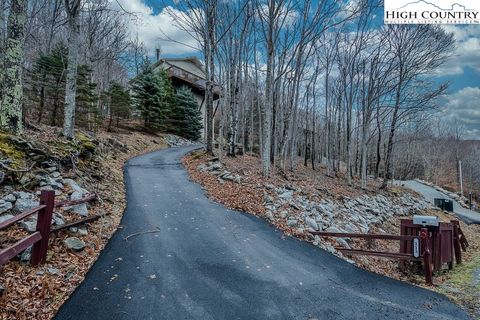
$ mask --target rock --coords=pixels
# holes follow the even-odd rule
[[[52,171],[51,176],[54,178],[59,178],[61,174],[57,171],[53,172]]]
[[[0,205],[0,214],[12,209],[13,207],[12,203],[10,202],[5,202],[1,204]]]
[[[274,190],[275,188],[275,186],[271,184],[266,184],[264,185],[267,190]]]
[[[286,210],[282,210],[284,211],[281,211],[279,215],[280,215],[281,218],[286,218],[288,216],[289,212]]]
[[[297,204],[292,202],[291,204],[290,202],[290,206],[295,209],[297,210],[301,210],[301,207],[297,205]]]
[[[5,221],[14,217],[13,215],[9,214],[3,214],[5,215],[0,215],[0,223]]]
[[[336,238],[336,242],[344,248],[347,249],[351,249],[351,248],[347,242],[344,238]]]
[[[54,188],[55,189],[63,189],[64,187],[64,185],[60,182],[60,179],[55,179],[51,177],[47,177],[45,180],[45,184],[46,186],[50,186]],[[82,190],[84,190],[83,188]]]
[[[63,183],[67,185],[74,191],[76,191],[82,194],[83,195],[88,193],[89,192],[85,189],[79,186],[74,180],[70,179],[63,179]]]
[[[214,171],[222,169],[222,164],[218,162],[214,162],[216,163],[213,163],[204,169],[207,171]]]
[[[7,202],[14,202],[16,201],[16,197],[13,194],[9,194],[2,199],[5,200]]]
[[[53,217],[53,218],[55,225],[60,226],[64,225],[65,223],[64,218],[61,214],[57,213],[55,213]]]
[[[22,212],[38,206],[39,204],[39,202],[38,201],[33,199],[34,198],[20,198],[16,200],[15,205],[15,209],[20,212]]]
[[[291,227],[295,227],[298,223],[298,221],[294,219],[291,219],[287,220],[287,226]]]
[[[305,230],[304,228],[297,228],[296,231],[297,234],[304,234]]]
[[[20,260],[23,262],[27,262],[30,261],[31,258],[32,246],[29,247],[25,250],[22,252]]]
[[[281,199],[291,199],[293,196],[293,191],[291,190],[285,190],[285,191],[279,194],[278,197]]]
[[[0,171],[0,184],[3,184],[5,177],[5,173],[2,171]]]
[[[272,212],[271,212],[269,209],[266,213],[267,218],[272,221],[274,220],[274,216]]]
[[[329,227],[325,230],[326,232],[335,233],[342,233],[343,231],[336,227],[332,226],[330,227]]]
[[[57,169],[57,167],[56,166],[52,166],[47,168],[46,167],[46,171],[47,171],[51,173],[55,172]]]
[[[231,174],[232,173],[227,172],[222,175],[222,179],[229,181],[235,182],[236,183],[240,183],[241,181],[241,180],[240,176]]]
[[[77,233],[82,236],[84,236],[88,235],[88,230],[86,226],[81,226],[77,228]]]
[[[70,207],[70,210],[73,211],[73,212],[85,217],[88,216],[88,210],[87,205],[88,204],[84,203],[82,204],[81,204]],[[78,200],[82,198],[83,196],[83,194],[77,191],[74,191],[70,197],[70,200]]]
[[[270,204],[271,205],[266,205],[265,207],[266,209],[271,211],[275,211],[276,209],[274,205]]]
[[[270,195],[266,194],[264,196],[264,202],[267,204],[273,203],[273,199]]]
[[[0,296],[2,296],[5,292],[5,288],[0,284]]]
[[[332,254],[336,252],[335,248],[330,244],[328,242],[325,246],[326,250],[331,253],[332,253]]]
[[[306,224],[311,228],[317,231],[319,230],[319,227],[316,221],[313,219],[309,217],[306,217],[305,220]]]
[[[53,275],[57,275],[60,274],[60,270],[56,268],[52,267],[48,267],[47,270],[47,272]]]
[[[75,251],[80,251],[84,249],[85,247],[85,243],[80,239],[76,237],[70,237],[64,240],[64,245],[65,243],[66,247]]]
[[[25,230],[30,233],[32,233],[36,231],[37,222],[36,220],[33,220],[29,221],[22,221],[20,224],[21,227]]]
[[[38,186],[40,184],[40,180],[36,178],[37,177],[31,174],[25,174],[19,181],[19,182],[24,188],[29,190],[34,188]]]
[[[14,192],[13,194],[18,200],[18,198],[23,199],[28,199],[32,198],[32,194],[26,192],[20,191],[18,192]]]

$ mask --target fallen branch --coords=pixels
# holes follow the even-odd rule
[[[160,228],[159,227],[155,227],[157,228],[153,230],[143,231],[135,233],[132,234],[124,238],[125,241],[128,241],[129,238],[140,235],[144,234],[155,233],[160,232]]]
[[[69,223],[51,229],[50,233],[58,232],[59,231],[67,228],[72,227],[90,222],[91,222],[100,218],[104,216],[102,215],[96,215],[94,216],[93,216],[85,218]]]
[[[94,192],[94,194],[90,194],[87,196],[77,200],[68,200],[55,203],[55,208],[62,207],[72,206],[85,203],[97,198],[97,196]]]
[[[33,162],[29,168],[20,169],[16,169],[12,168],[5,163],[0,161],[0,166],[4,169],[11,172],[30,172],[33,167],[36,164],[34,163]]]

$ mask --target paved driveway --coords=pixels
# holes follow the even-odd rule
[[[468,319],[467,314],[443,296],[430,291],[362,270],[314,246],[283,235],[264,221],[251,215],[229,210],[207,199],[200,186],[189,181],[187,174],[180,162],[180,158],[194,147],[182,147],[163,150],[132,159],[126,167],[126,179],[128,203],[122,224],[82,283],[60,310],[55,319],[283,319]],[[158,233],[138,233],[161,228]],[[137,234],[125,240],[131,234]]]
[[[396,181],[396,184],[400,184],[417,192],[424,196],[425,199],[433,204],[434,202],[434,198],[441,198],[448,199],[453,201],[453,209],[458,218],[465,222],[469,224],[480,224],[480,213],[464,208],[456,201],[444,194],[434,188],[413,180],[406,181]]]

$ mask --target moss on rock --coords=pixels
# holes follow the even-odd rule
[[[25,163],[25,158],[26,156],[23,150],[19,149],[15,144],[11,142],[11,135],[0,131],[0,149],[1,157],[4,158],[10,159],[11,161],[10,167],[17,169],[24,167]]]

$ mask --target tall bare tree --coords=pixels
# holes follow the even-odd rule
[[[66,79],[65,102],[64,116],[63,133],[67,138],[74,138],[75,115],[77,82],[77,71],[79,55],[80,35],[80,18],[81,0],[65,0],[65,10],[67,15],[68,35],[68,63]]]
[[[385,177],[381,186],[386,189],[388,180],[392,178],[392,158],[395,133],[403,108],[407,112],[411,110],[418,110],[430,106],[438,96],[445,92],[446,84],[443,84],[436,88],[429,89],[428,83],[424,77],[443,64],[452,53],[455,43],[453,34],[448,34],[441,26],[425,25],[388,25],[383,30],[395,64],[395,75],[392,113],[386,152],[385,165]]]

